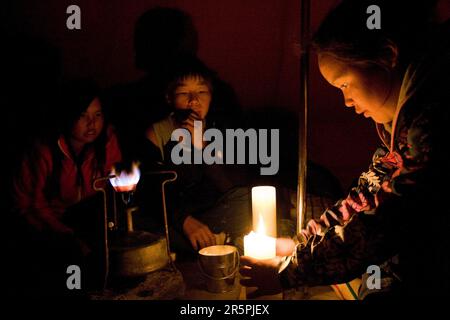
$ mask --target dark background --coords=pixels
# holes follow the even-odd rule
[[[23,88],[22,92],[15,93],[6,110],[15,110],[7,114],[7,133],[18,134],[21,125],[33,126],[45,112],[45,92],[51,92],[54,75],[60,73],[65,77],[80,76],[92,76],[103,88],[136,80],[144,75],[134,67],[133,36],[134,25],[138,17],[147,10],[157,5],[179,8],[190,14],[199,33],[199,56],[234,88],[245,110],[255,110],[263,108],[274,108],[295,114],[299,108],[300,0],[229,0],[225,1],[209,0],[162,1],[152,0],[129,1],[109,0],[39,0],[17,1],[2,2],[2,16],[3,31],[9,41],[2,49],[14,55],[15,65],[4,57],[3,62],[8,69],[6,83],[11,82],[13,88]],[[309,159],[328,168],[341,182],[344,189],[368,165],[372,151],[378,142],[373,121],[358,116],[349,108],[345,108],[340,93],[325,82],[319,73],[315,56],[311,54],[308,153]],[[311,1],[311,28],[313,32],[327,12],[337,3],[333,0]],[[66,25],[66,8],[74,3],[81,8],[81,30],[67,30]],[[24,104],[32,104],[33,112],[16,112]],[[27,41],[22,41],[24,36],[29,37]],[[9,90],[8,83],[4,89]],[[24,55],[21,61],[20,52]]]

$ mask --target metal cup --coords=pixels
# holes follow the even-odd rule
[[[199,251],[199,257],[198,261],[199,267],[206,279],[207,291],[214,293],[220,293],[232,291],[234,286],[236,273],[239,267],[239,253],[236,247],[228,245],[217,245],[204,248]]]

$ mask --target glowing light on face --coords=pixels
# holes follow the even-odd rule
[[[378,67],[366,68],[356,67],[325,54],[319,55],[319,68],[322,75],[331,85],[341,90],[344,98],[344,104],[348,107],[353,107],[356,113],[372,118],[376,123],[388,123],[392,121],[396,110],[398,97],[400,86],[394,70],[389,71]]]
[[[80,117],[75,122],[72,129],[71,134],[71,140],[74,144],[82,146],[86,144],[94,142],[99,136],[103,129],[104,123],[104,116],[102,111],[102,107],[99,99],[95,98],[89,105],[85,111],[81,113]]]
[[[180,82],[180,83],[175,90],[174,95],[174,101],[173,101],[175,109],[180,110],[185,110],[189,109],[195,113],[197,118],[203,120],[206,116],[209,110],[210,104],[212,98],[211,91],[206,81],[202,77],[198,76],[193,76],[187,78]]]

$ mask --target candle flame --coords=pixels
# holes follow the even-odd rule
[[[131,191],[135,190],[136,186],[139,181],[140,177],[140,171],[138,167],[138,163],[134,162],[132,164],[132,168],[131,173],[125,170],[119,171],[114,167],[112,168],[111,173],[112,177],[110,179],[111,184],[117,192],[122,192]]]
[[[252,188],[252,214],[253,230],[258,233],[267,236],[276,237],[276,192],[275,187],[271,186],[258,186]]]
[[[259,220],[257,229],[256,233],[263,235],[266,235],[266,229],[263,218],[261,214],[259,214]]]

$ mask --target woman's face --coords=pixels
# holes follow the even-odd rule
[[[211,91],[209,87],[207,82],[201,77],[197,76],[193,76],[185,79],[175,88],[173,95],[173,102],[175,109],[181,110],[185,110],[189,109],[193,111],[199,120],[204,120],[208,113],[211,100]]]
[[[78,120],[74,123],[71,134],[71,139],[73,143],[79,146],[83,146],[88,143],[91,143],[97,139],[102,131],[104,124],[104,117],[99,99],[95,98],[90,104],[86,110],[81,114]]]
[[[396,110],[399,91],[401,82],[397,74],[393,71],[388,71],[379,67],[375,67],[365,69],[358,67],[352,66],[329,55],[320,53],[318,58],[320,71],[324,78],[333,86],[341,90],[344,97],[344,102],[347,107],[354,107],[356,113],[372,118],[376,122],[382,124],[392,122]]]

